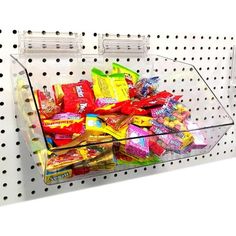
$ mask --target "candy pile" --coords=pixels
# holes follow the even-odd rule
[[[197,129],[197,125],[191,122],[190,113],[186,107],[178,101],[182,96],[177,96],[167,91],[158,91],[159,77],[141,78],[139,74],[117,63],[112,63],[113,69],[111,74],[107,75],[97,68],[93,68],[91,72],[92,78],[92,83],[86,80],[81,80],[75,83],[61,84],[52,85],[53,97],[45,86],[42,91],[38,90],[34,92],[48,146],[50,147],[49,158],[47,164],[47,182],[82,174],[93,171],[106,170],[113,170],[117,164],[124,165],[145,165],[159,162],[166,152],[174,152],[180,154],[188,153],[193,149],[204,148],[207,144],[204,137],[200,131],[192,133],[187,130]]]

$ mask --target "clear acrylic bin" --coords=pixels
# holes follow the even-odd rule
[[[75,34],[42,36],[41,34],[29,35],[23,33],[21,40],[20,54],[12,56],[12,77],[18,126],[27,145],[31,156],[36,162],[40,169],[46,184],[52,184],[115,172],[184,158],[204,154],[211,150],[233,124],[233,121],[222,105],[207,84],[193,65],[177,61],[157,55],[149,55],[147,51],[148,45],[145,37],[139,37],[135,39],[129,37],[116,39],[102,35],[99,39],[98,49],[99,53],[95,55],[82,55],[80,48],[80,39]],[[40,115],[39,106],[35,92],[37,90],[49,92],[53,96],[54,92],[52,86],[56,84],[67,84],[76,83],[81,80],[86,80],[92,82],[91,71],[94,67],[98,68],[106,74],[112,73],[112,62],[118,63],[138,73],[141,78],[149,78],[157,76],[160,78],[158,91],[168,91],[174,95],[183,95],[178,101],[187,108],[192,116],[184,121],[185,125],[180,129],[171,128],[150,115],[143,115],[150,117],[148,126],[140,126],[139,120],[135,121],[136,114],[128,115],[124,118],[127,126],[123,134],[123,129],[113,130],[113,134],[102,131],[95,132],[86,126],[88,119],[103,125],[104,121],[97,117],[96,112],[85,115],[84,125],[86,130],[82,133],[77,133],[70,142],[61,146],[52,145],[43,125],[44,121]],[[179,149],[176,149],[176,142],[181,142],[186,139]]]

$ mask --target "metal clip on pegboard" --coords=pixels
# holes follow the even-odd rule
[[[24,32],[20,37],[20,50],[18,55],[12,55],[12,79],[15,93],[16,111],[21,134],[26,142],[31,156],[36,162],[46,184],[56,184],[68,181],[100,176],[106,174],[177,160],[193,156],[206,154],[212,149],[233,124],[233,121],[213,92],[193,65],[148,53],[149,45],[148,38],[144,36],[126,36],[98,35],[98,54],[82,54],[83,43],[81,37],[77,34],[52,34],[30,33]],[[153,94],[137,95],[131,96],[130,89],[144,85],[142,78],[146,78],[146,86],[150,86],[148,80],[155,79]],[[208,112],[195,110],[193,101],[195,97],[202,99],[212,108],[210,118]],[[65,134],[58,129],[51,131],[62,122],[69,124],[77,124],[77,131],[69,131]],[[89,108],[88,99],[93,93],[88,84],[93,84],[96,101],[96,107],[93,99],[93,108]],[[114,111],[112,116],[108,110],[113,108],[116,102],[124,102]],[[76,107],[68,107],[72,99],[79,99]],[[66,92],[77,91],[69,100]],[[74,117],[66,118],[66,112],[76,113]],[[194,89],[190,93],[185,91],[193,85]],[[47,64],[42,63],[42,56],[47,59]],[[110,97],[105,97],[109,90]],[[57,63],[60,54],[60,65]],[[132,108],[129,113],[127,108]],[[102,105],[97,103],[103,101]]]

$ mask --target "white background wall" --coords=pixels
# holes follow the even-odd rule
[[[235,219],[236,211],[236,184],[236,159],[227,160],[151,176],[85,190],[3,207],[0,210],[0,236],[17,235],[31,236],[46,235],[116,235],[176,235],[187,236],[204,235],[236,235]],[[140,33],[176,32],[213,33],[232,33],[236,35],[235,18],[235,1],[185,1],[181,0],[169,1],[127,1],[120,0],[74,1],[70,0],[64,1],[53,1],[1,0],[0,15],[1,28],[20,29],[73,31],[73,29],[89,32]]]

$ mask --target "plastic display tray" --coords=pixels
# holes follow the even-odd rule
[[[72,36],[68,40],[61,37],[59,42],[53,38],[47,37],[44,42],[43,38],[28,38],[23,35],[23,45],[18,55],[12,55],[12,77],[18,126],[27,145],[32,158],[34,158],[42,174],[46,184],[53,184],[76,179],[100,175],[143,166],[180,159],[192,156],[202,155],[210,151],[233,124],[233,121],[222,105],[207,84],[193,65],[156,55],[149,55],[146,49],[148,49],[146,38],[139,37],[137,41],[128,39],[114,40],[106,40],[105,36],[100,38],[98,54],[82,55],[79,46],[79,38]],[[96,137],[102,134],[90,132],[86,129],[85,133],[75,136],[73,141],[63,146],[50,145],[48,136],[43,127],[44,121],[40,113],[35,90],[45,90],[53,96],[52,86],[56,84],[67,84],[76,83],[81,80],[86,80],[92,82],[91,70],[95,67],[100,69],[106,74],[112,73],[112,63],[118,63],[138,73],[142,79],[159,76],[158,91],[168,91],[174,96],[181,95],[179,102],[187,108],[191,115],[182,131],[162,125],[167,128],[150,133],[150,127],[161,124],[156,118],[150,121],[150,126],[146,127],[140,126],[136,123],[130,124],[125,132],[124,136],[114,135],[107,135],[97,141]],[[189,144],[183,145],[179,149],[175,149],[173,142],[189,137]],[[95,111],[85,115],[85,121],[90,118],[104,124],[104,122],[95,115]],[[53,159],[60,160],[64,164],[61,168],[51,167]],[[135,127],[141,132],[128,134],[130,130]],[[206,105],[200,108],[196,105],[200,101]],[[83,159],[75,159],[79,152]],[[118,129],[117,134],[122,133],[124,130]],[[135,114],[130,114],[131,122]],[[92,154],[94,158],[86,158]],[[139,146],[144,146],[141,152]],[[160,146],[165,149],[160,151]]]

